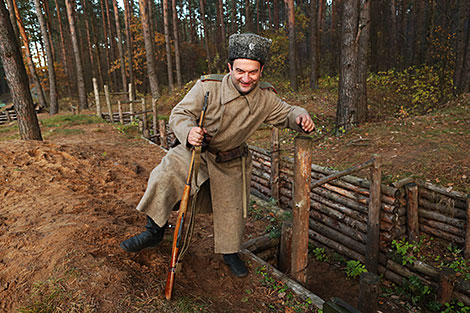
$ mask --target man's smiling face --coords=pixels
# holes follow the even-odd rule
[[[260,79],[263,68],[259,62],[254,60],[248,59],[235,59],[233,62],[233,66],[229,63],[228,65],[232,81],[237,89],[242,93],[246,94],[255,88],[258,83]]]

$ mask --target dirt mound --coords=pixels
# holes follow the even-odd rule
[[[171,232],[167,232],[165,241],[160,247],[137,254],[127,254],[119,248],[120,241],[141,230],[146,218],[135,211],[135,207],[144,191],[149,173],[166,152],[143,141],[128,140],[111,126],[104,124],[82,127],[83,132],[44,142],[11,141],[2,143],[0,153],[0,311],[13,312],[23,308],[39,311],[53,308],[57,311],[78,312],[156,312],[174,312],[174,307],[162,300],[171,247]],[[211,219],[201,214],[196,220],[197,228],[182,271],[177,277],[174,294],[180,307],[182,299],[190,298],[192,303],[200,303],[200,307],[209,312],[242,312],[265,311],[265,302],[275,307],[282,299],[272,300],[253,272],[245,279],[232,278],[220,255],[213,254]],[[258,228],[251,222],[247,236],[255,236]]]

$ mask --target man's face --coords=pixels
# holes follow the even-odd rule
[[[229,63],[228,65],[230,73],[231,78],[236,88],[242,93],[247,93],[254,89],[258,83],[262,72],[263,68],[258,61],[253,60],[249,59],[235,59],[233,63],[233,68]]]

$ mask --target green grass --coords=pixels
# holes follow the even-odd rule
[[[102,123],[105,121],[101,118],[94,116],[81,114],[79,115],[56,115],[40,120],[40,125],[43,127],[67,127],[76,125],[93,124],[98,123]]]

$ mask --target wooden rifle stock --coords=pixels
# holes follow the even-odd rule
[[[178,259],[183,238],[184,222],[185,222],[189,201],[193,174],[196,155],[196,149],[193,147],[188,173],[182,197],[179,208],[178,215],[173,237],[172,249],[170,265],[165,290],[165,296],[167,300],[171,299],[172,292],[174,284],[177,267],[179,261]],[[199,127],[202,128],[206,110],[209,92],[206,92],[202,111],[199,120]]]

